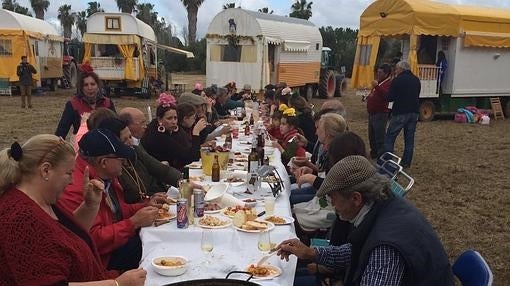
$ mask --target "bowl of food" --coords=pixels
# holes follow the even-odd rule
[[[212,185],[207,192],[204,199],[205,199],[205,201],[209,202],[221,199],[227,190],[228,189],[228,185],[224,183],[217,183],[219,184]]]
[[[159,274],[165,276],[178,276],[184,274],[187,270],[187,259],[181,256],[167,256],[163,257],[157,257],[152,260],[152,265],[155,271]]]

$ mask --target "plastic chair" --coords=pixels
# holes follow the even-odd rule
[[[398,173],[402,171],[403,167],[401,166],[396,162],[392,160],[387,160],[389,161],[385,161],[379,168],[379,173],[386,176],[391,179],[394,179]]]
[[[390,152],[385,152],[377,159],[376,164],[378,168],[382,167],[383,164],[387,161],[391,160],[397,163],[398,164],[400,164],[401,160],[401,158],[394,154]]]
[[[390,187],[395,196],[397,196],[404,197],[412,187],[414,184],[414,179],[402,170],[399,170],[397,174],[390,180]]]
[[[487,263],[483,258],[477,251],[471,250],[467,250],[458,257],[452,267],[453,273],[458,277],[461,282],[463,286],[491,286],[493,282],[493,275]]]

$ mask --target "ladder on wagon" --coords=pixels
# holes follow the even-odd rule
[[[494,118],[496,121],[498,118],[505,119],[500,100],[499,96],[494,98],[490,98],[490,101]]]

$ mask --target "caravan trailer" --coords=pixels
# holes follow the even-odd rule
[[[35,86],[41,86],[48,85],[53,91],[63,75],[62,65],[63,53],[63,43],[64,39],[52,25],[42,20],[12,12],[4,9],[0,9],[0,78],[6,83],[3,89],[6,93],[10,94],[10,85],[15,85],[19,80],[15,70],[21,61],[21,56],[26,55],[29,63],[35,67],[38,73],[33,76],[35,82]]]
[[[385,61],[381,43],[388,40],[399,41],[402,58],[410,63],[413,73],[420,78],[422,87],[420,98],[420,120],[432,120],[437,113],[451,113],[462,107],[471,105],[483,108],[490,108],[490,97],[499,97],[506,115],[510,117],[510,85],[504,75],[510,74],[510,10],[447,4],[425,0],[418,1],[406,0],[379,0],[372,3],[361,15],[357,48],[351,82],[361,93],[370,89],[370,83],[374,78],[375,67]],[[439,67],[436,66],[436,56],[439,51],[444,51],[448,63],[448,67],[442,83],[438,83]],[[442,84],[442,93],[437,85]]]
[[[158,44],[155,33],[151,27],[134,16],[126,13],[113,13],[99,12],[90,16],[87,20],[87,31],[83,36],[84,48],[83,63],[88,63],[105,83],[107,94],[136,94],[142,96],[149,96],[149,80],[157,77],[158,60],[157,55],[157,49],[161,48],[171,52],[183,54],[188,57],[193,57],[193,53]]]

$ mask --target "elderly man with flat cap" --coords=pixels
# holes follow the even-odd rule
[[[302,259],[309,260],[334,269],[345,269],[344,285],[448,285],[454,285],[452,273],[448,258],[442,245],[431,225],[419,211],[405,199],[393,195],[387,178],[379,174],[370,162],[363,156],[349,156],[336,163],[330,170],[316,196],[328,196],[340,218],[353,224],[354,228],[348,236],[347,243],[340,246],[308,247],[297,239],[286,240],[280,244],[278,253],[282,259],[288,259],[292,253]]]

